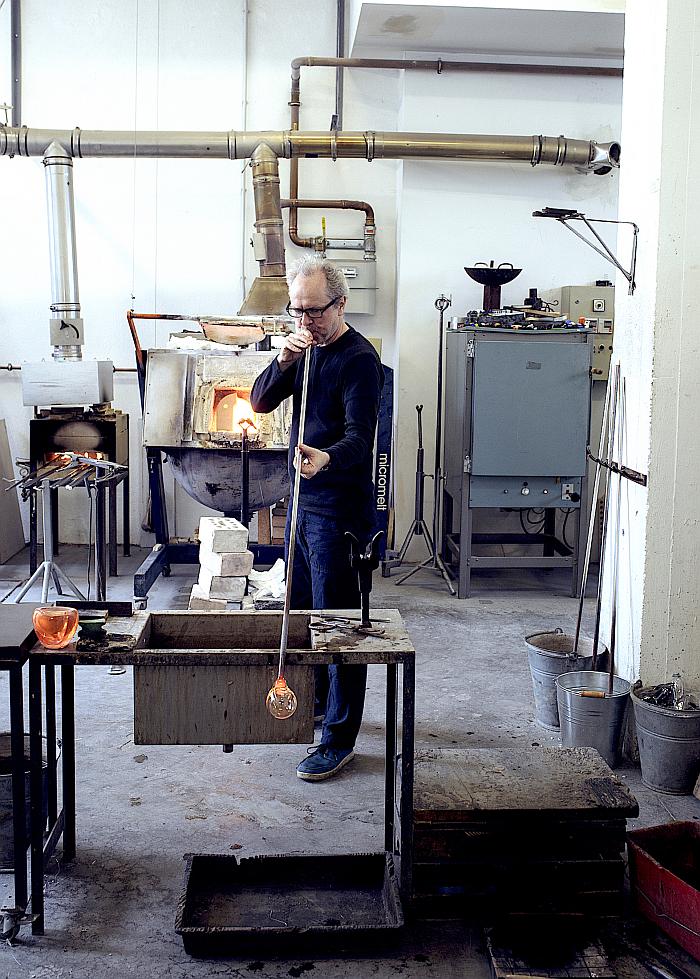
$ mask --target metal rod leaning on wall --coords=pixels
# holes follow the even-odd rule
[[[591,556],[593,535],[598,507],[598,495],[601,473],[604,467],[596,460],[593,488],[591,496],[591,503],[582,578],[581,582],[573,651],[572,655],[576,656],[578,651],[585,595]],[[605,448],[610,401],[611,384],[607,384],[599,443],[598,457],[601,457]]]
[[[598,645],[600,633],[600,626],[604,575],[608,556],[608,529],[610,517],[612,476],[608,469],[601,542],[601,548],[597,589],[592,658],[592,669],[597,670]],[[612,461],[614,449],[618,400],[618,392],[620,373],[620,367],[618,363],[613,371],[610,395],[610,409],[608,415],[607,442],[607,450],[606,455],[608,463]]]

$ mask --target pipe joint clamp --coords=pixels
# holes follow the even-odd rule
[[[373,131],[365,131],[364,136],[366,147],[366,156],[367,162],[372,162],[375,155],[375,145],[376,133]]]

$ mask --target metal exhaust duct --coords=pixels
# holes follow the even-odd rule
[[[126,157],[243,159],[252,157],[257,147],[265,143],[277,158],[315,158],[398,159],[415,158],[469,160],[487,162],[518,161],[536,165],[572,166],[587,172],[606,172],[619,166],[620,146],[617,142],[607,143],[564,137],[425,133],[324,131],[312,132],[293,130],[246,132],[190,132],[51,130],[16,128],[0,125],[0,156],[43,156],[51,143],[57,141],[74,157]]]
[[[527,136],[382,132],[320,132],[292,130],[247,132],[195,132],[44,130],[0,125],[0,156],[45,156],[48,173],[56,167],[56,199],[63,205],[68,232],[65,246],[58,231],[51,232],[55,245],[54,310],[62,313],[66,295],[74,295],[74,303],[66,302],[67,319],[57,321],[62,330],[73,328],[79,337],[73,352],[67,351],[64,334],[53,340],[54,327],[52,322],[52,341],[60,347],[60,357],[79,357],[82,340],[75,269],[71,287],[65,262],[75,263],[75,246],[71,175],[72,157],[123,157],[251,159],[256,213],[254,248],[261,269],[240,310],[241,315],[280,314],[287,301],[278,158],[379,159],[424,159],[490,162],[520,162],[574,167],[577,171],[604,174],[619,166],[620,144],[537,135]]]
[[[260,273],[251,286],[239,311],[239,315],[272,314],[284,313],[288,300],[288,291],[285,276],[285,265],[284,232],[280,199],[280,183],[278,158],[266,143],[261,143],[253,153],[251,161],[256,219],[253,240],[254,254],[260,265]]]
[[[51,303],[50,336],[53,347],[53,359],[60,361],[82,359],[82,347],[84,340],[79,298],[73,184],[73,161],[71,155],[57,141],[53,141],[46,151],[43,161],[45,167],[51,273]]]

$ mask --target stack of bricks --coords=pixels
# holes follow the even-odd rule
[[[287,516],[288,501],[285,500],[278,503],[272,508],[271,527],[271,543],[274,545],[284,545],[285,528]]]
[[[190,609],[215,611],[241,607],[246,590],[248,577],[253,565],[253,554],[248,548],[248,529],[235,518],[217,517],[201,517],[199,525],[199,552],[200,570],[198,582],[192,587],[189,603]]]

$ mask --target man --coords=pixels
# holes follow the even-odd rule
[[[291,602],[291,607],[325,609],[360,608],[360,598],[357,574],[351,570],[346,530],[355,534],[363,548],[374,527],[372,471],[372,458],[383,371],[373,346],[344,320],[348,289],[343,272],[328,261],[308,257],[295,262],[286,274],[291,298],[287,310],[296,320],[296,332],[288,336],[277,358],[257,377],[251,392],[251,405],[256,412],[271,412],[289,395],[294,399],[289,458],[290,477],[298,464],[302,466]],[[334,775],[354,757],[353,750],[363,714],[367,666],[332,666],[316,668],[315,716],[324,715],[321,743],[297,767],[297,777],[310,781],[321,781]],[[307,347],[312,347],[303,445],[298,443],[304,356]],[[291,511],[289,506],[285,540],[288,553]]]

